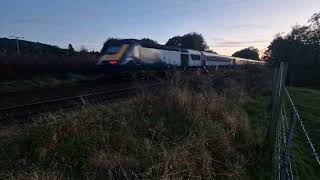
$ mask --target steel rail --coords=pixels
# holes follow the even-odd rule
[[[41,113],[41,111],[43,111],[42,107],[56,105],[54,109],[59,109],[73,107],[77,105],[79,105],[79,103],[75,104],[70,104],[70,102],[77,101],[83,104],[87,101],[84,100],[86,100],[90,101],[91,98],[99,97],[103,97],[94,101],[101,101],[106,101],[105,100],[114,98],[114,99],[118,98],[125,97],[125,95],[120,93],[128,93],[128,94],[135,91],[139,89],[138,87],[128,87],[130,88],[125,88],[107,91],[98,92],[94,93],[79,95],[70,97],[60,98],[43,101],[27,104],[18,105],[5,108],[0,108],[0,122],[9,118],[13,118],[19,116],[16,114],[20,114],[20,118],[21,117],[25,118],[32,115]],[[146,88],[151,88],[158,87],[165,84],[166,83],[156,83],[158,84],[154,84],[146,86],[144,87]],[[121,95],[123,96],[116,97],[112,95]],[[34,113],[29,111],[33,109]]]

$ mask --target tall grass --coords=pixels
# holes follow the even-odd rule
[[[189,179],[228,179],[247,178],[251,177],[249,167],[256,161],[257,150],[262,144],[263,128],[255,129],[257,124],[266,124],[266,117],[257,118],[249,113],[248,104],[261,91],[258,87],[267,89],[265,71],[232,70],[227,72],[214,74],[213,78],[199,74],[188,75],[178,72],[170,75],[170,85],[156,94],[141,88],[140,95],[121,102],[104,105],[88,105],[71,112],[60,112],[46,115],[39,119],[41,123],[22,130],[18,133],[3,135],[0,140],[0,177],[16,179]],[[256,115],[267,110],[265,106],[257,113],[251,110],[251,114]],[[250,85],[256,82],[255,86]]]

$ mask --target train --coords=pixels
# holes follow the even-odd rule
[[[146,43],[138,43],[140,42],[135,40],[129,39],[118,40],[118,43],[114,44],[110,46],[103,52],[96,65],[104,69],[115,70],[117,71],[122,70],[153,69],[176,68],[186,68],[209,67],[219,68],[220,67],[225,67],[248,64],[264,64],[264,62],[255,60],[240,58],[236,57],[232,57],[221,55],[214,52],[200,51],[189,49],[179,48],[161,45],[150,44]]]

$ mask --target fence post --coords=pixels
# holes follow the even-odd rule
[[[271,101],[272,105],[271,117],[270,120],[267,134],[266,145],[267,151],[272,151],[272,149],[275,156],[274,155],[274,160],[273,164],[274,168],[274,174],[276,179],[280,179],[281,177],[281,162],[279,134],[280,129],[279,127],[280,123],[282,102],[283,96],[285,89],[285,85],[287,69],[287,63],[283,62],[281,62],[279,66],[274,69],[273,86],[272,93],[272,97]],[[277,146],[275,146],[276,141],[277,142]]]
[[[292,118],[289,130],[289,135],[288,133],[286,144],[285,151],[283,155],[283,161],[281,165],[281,179],[288,179],[287,176],[287,167],[290,153],[291,153],[293,138],[296,124],[297,118],[296,113],[294,110],[293,113]]]
[[[271,102],[272,106],[275,100],[276,95],[275,97],[276,88],[278,83],[278,76],[279,70],[279,66],[278,66],[274,68],[273,76],[272,87],[272,91]]]
[[[268,132],[267,137],[267,144],[273,148],[276,136],[278,124],[280,119],[281,108],[284,91],[287,69],[287,63],[285,62],[281,62],[280,65],[279,69],[275,68],[274,76],[273,80],[274,80],[273,84],[272,101],[272,109]]]

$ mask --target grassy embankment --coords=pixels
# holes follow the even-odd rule
[[[268,122],[268,104],[270,92],[269,74],[260,69],[242,69],[216,73],[212,79],[206,75],[196,74],[191,78],[179,73],[173,75],[169,86],[156,95],[143,89],[138,96],[124,101],[105,105],[87,105],[75,111],[51,113],[44,115],[36,125],[26,125],[22,128],[12,128],[0,137],[0,178],[31,179],[109,179],[162,179],[199,178],[205,179],[222,178],[241,178],[260,177],[253,170],[262,159],[261,152]],[[265,171],[270,172],[269,166],[265,166]]]
[[[300,116],[313,142],[318,153],[320,152],[320,115],[320,89],[315,87],[309,88],[298,88],[290,87],[289,92],[300,114]],[[312,155],[310,147],[304,134],[299,122],[296,127],[296,132],[294,138],[294,144],[292,160],[293,172],[297,179],[319,179],[320,175],[320,168],[315,159]],[[289,104],[287,102],[287,108],[289,108]]]
[[[79,53],[72,56],[36,55],[10,56],[0,56],[0,92],[4,93],[7,92],[21,91],[28,90],[36,88],[45,88],[58,86],[63,85],[72,85],[86,81],[90,81],[100,74],[99,73],[95,64],[97,60],[96,56],[89,54],[83,54]]]
[[[84,74],[67,73],[65,74],[51,73],[53,74],[47,74],[39,75],[28,77],[21,77],[13,79],[7,80],[0,80],[0,93],[15,92],[37,89],[42,88],[51,88],[63,86],[71,86],[78,85],[89,82],[94,81],[100,77],[104,76],[103,75],[98,73]]]

